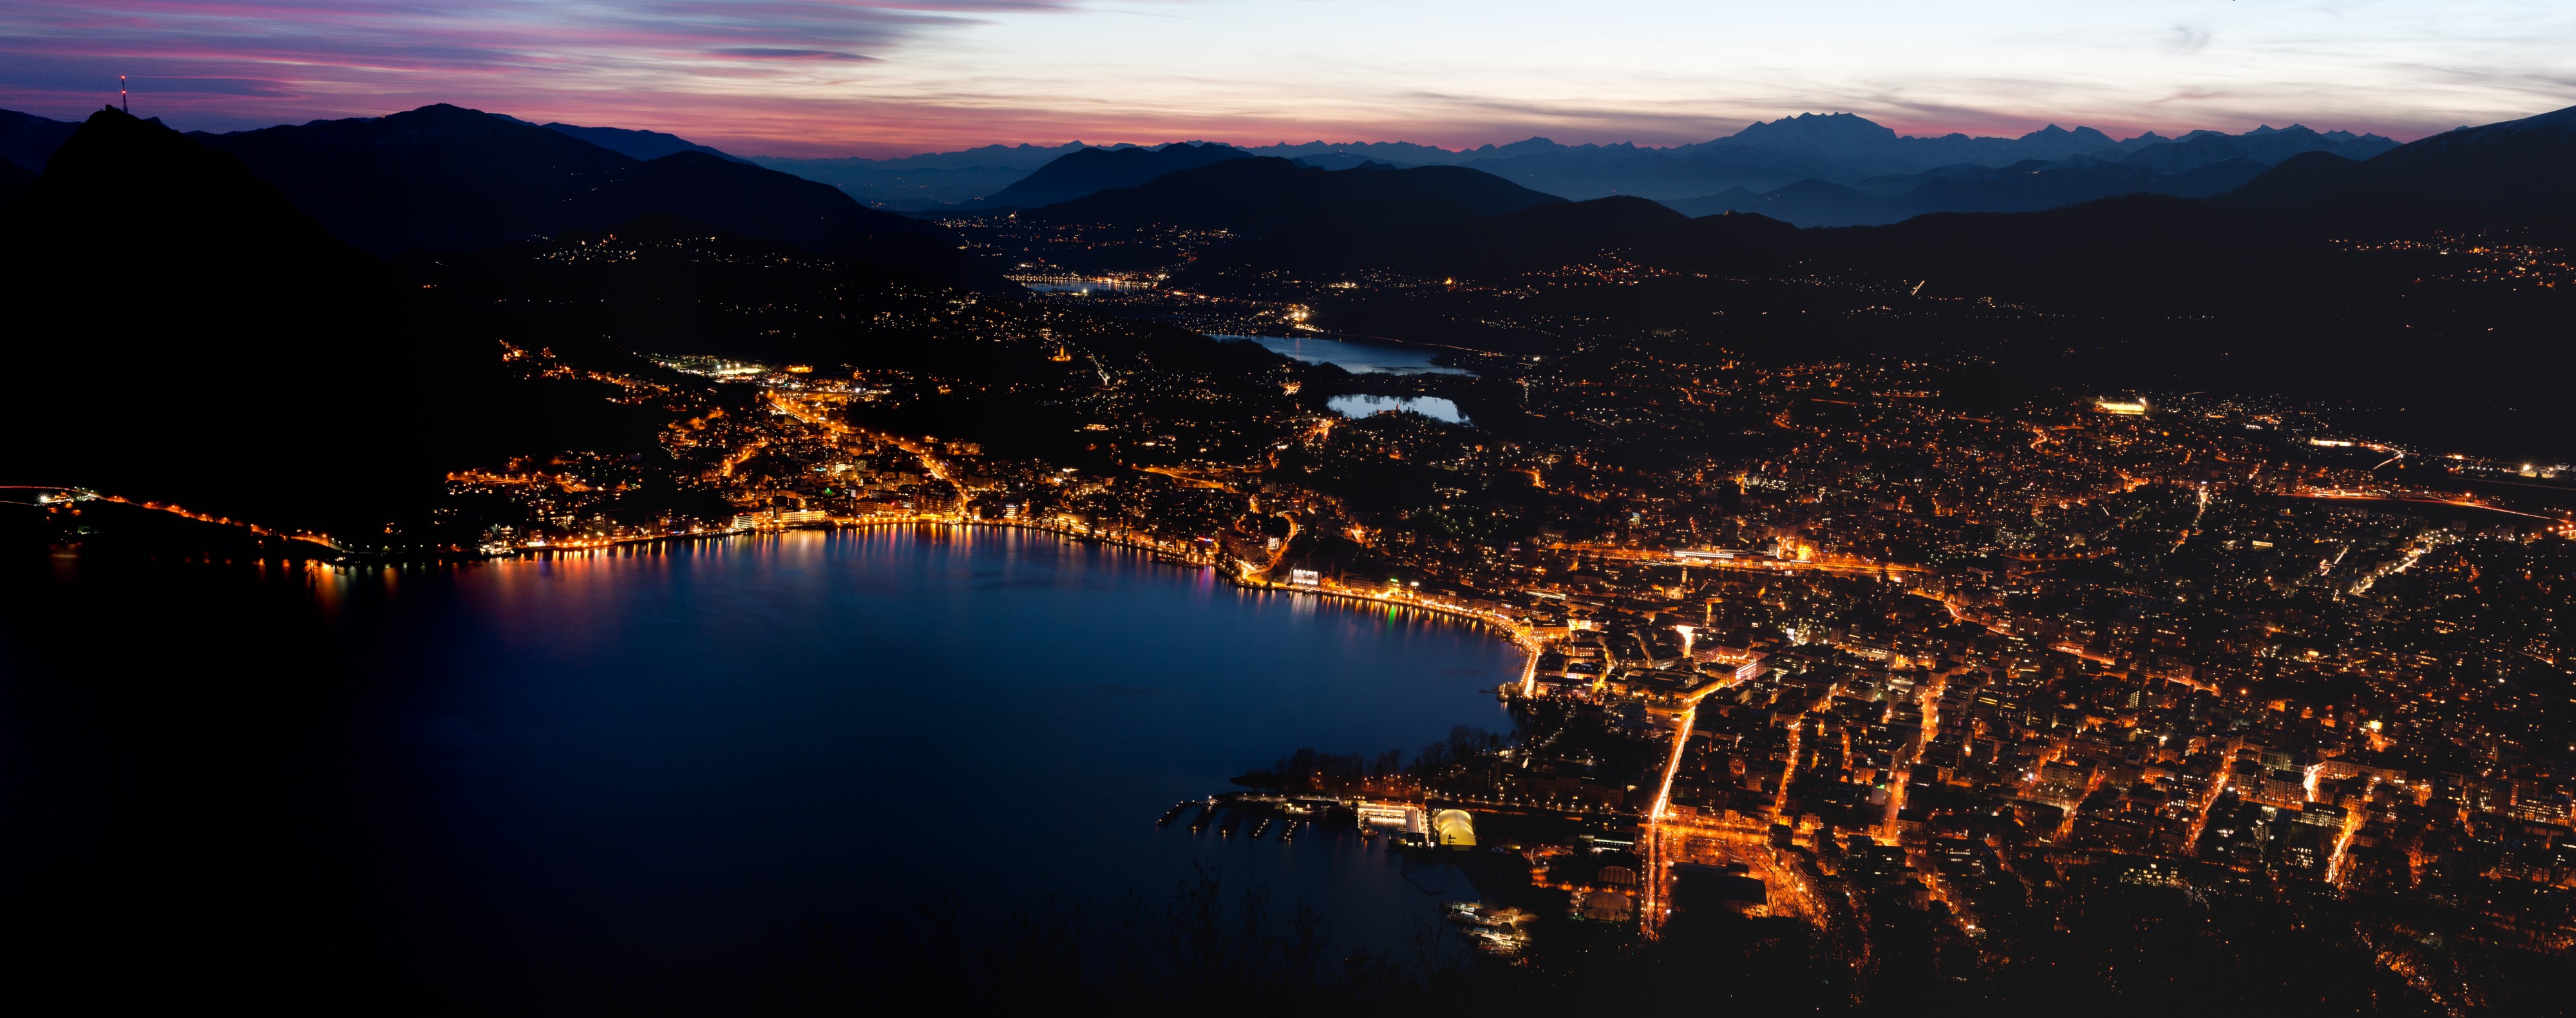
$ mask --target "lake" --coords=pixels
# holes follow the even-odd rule
[[[1470,423],[1453,401],[1443,397],[1420,396],[1406,397],[1362,394],[1344,394],[1327,399],[1327,408],[1348,417],[1356,418],[1387,411],[1407,411],[1453,423]]]
[[[1308,363],[1330,363],[1356,374],[1377,373],[1422,373],[1472,375],[1470,371],[1431,363],[1439,351],[1316,338],[1221,335],[1211,335],[1218,340],[1256,343],[1275,353]]]
[[[1420,748],[1459,724],[1508,727],[1491,689],[1519,672],[1515,648],[1483,630],[1439,619],[1247,590],[1139,555],[1011,531],[909,528],[787,534],[436,569],[372,570],[103,562],[64,557],[11,563],[0,597],[0,810],[11,830],[0,908],[12,954],[28,972],[82,972],[110,958],[123,978],[78,985],[93,1004],[185,984],[192,999],[447,1012],[733,1011],[817,923],[866,935],[882,917],[953,892],[973,920],[1055,895],[1110,905],[1131,890],[1159,897],[1198,869],[1322,908],[1342,944],[1381,944],[1440,900],[1472,895],[1453,870],[1411,862],[1351,835],[1252,841],[1153,825],[1166,808],[1303,746],[1343,753]]]

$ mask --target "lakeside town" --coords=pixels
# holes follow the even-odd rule
[[[1400,412],[1351,419],[1285,401],[1217,421],[1113,415],[1081,432],[1118,457],[1111,469],[1001,454],[972,439],[890,430],[901,406],[969,383],[934,375],[658,357],[662,368],[712,383],[698,389],[590,371],[597,383],[686,404],[664,437],[733,513],[624,522],[602,509],[641,483],[628,464],[557,460],[450,477],[455,495],[525,506],[527,524],[485,530],[482,552],[518,555],[803,526],[1006,525],[1135,548],[1254,587],[1402,606],[1484,623],[1528,650],[1526,673],[1502,687],[1516,731],[1466,734],[1409,762],[1307,754],[1197,815],[1260,838],[1270,817],[1334,804],[1349,821],[1470,866],[1493,914],[1461,913],[1461,926],[1495,950],[1514,951],[1557,921],[1646,937],[1694,910],[1798,919],[1851,963],[1963,972],[2028,950],[2088,888],[2149,885],[2262,903],[2321,897],[2399,902],[2355,929],[2427,995],[2472,992],[2443,959],[2461,941],[2554,953],[2576,938],[2569,773],[2576,737],[2561,690],[2573,668],[2561,626],[2576,554],[2565,512],[2537,499],[2568,467],[2430,455],[2334,430],[2319,416],[2269,402],[2150,395],[2034,402],[2000,413],[1944,409],[1931,365],[1624,362],[1529,373],[1511,383],[1569,413],[1649,413],[1721,401],[1782,438],[1760,454],[1644,467]],[[1019,345],[1084,377],[1110,373],[1050,331]],[[1190,378],[1093,377],[1084,397],[1108,404]],[[1286,365],[1268,392],[1293,397],[1309,367]],[[522,353],[540,373],[576,370],[539,353]]]
[[[809,527],[1001,526],[1132,548],[1254,588],[1416,610],[1483,625],[1527,651],[1523,675],[1500,686],[1512,732],[1462,731],[1410,758],[1304,751],[1200,808],[1190,825],[1285,839],[1310,810],[1458,864],[1486,900],[1454,916],[1476,943],[1504,956],[1605,936],[1654,940],[1673,923],[1719,914],[1795,922],[1852,971],[1961,979],[2044,956],[2060,923],[2106,889],[2143,887],[2334,921],[2432,1000],[2470,999],[2493,977],[2462,967],[2464,944],[2549,958],[2576,945],[2576,729],[2568,625],[2576,572],[2570,465],[2505,461],[2370,437],[2295,401],[2178,393],[1966,395],[1979,355],[1752,358],[1682,335],[1650,335],[1527,356],[1439,352],[1448,372],[1367,373],[1091,314],[1078,290],[1020,303],[899,289],[870,321],[938,359],[819,366],[679,353],[608,356],[503,342],[500,359],[530,384],[567,386],[648,424],[659,453],[559,453],[451,473],[438,506],[373,538],[283,534],[315,555],[357,561],[604,553],[620,546]],[[715,240],[566,240],[550,261],[728,256]],[[1348,417],[1329,401],[1352,393],[1454,399],[1457,420],[1400,410]],[[1287,303],[1218,324],[1327,338]],[[38,497],[63,514],[111,497],[66,489]]]

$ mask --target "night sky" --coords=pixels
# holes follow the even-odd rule
[[[2118,135],[2300,123],[2409,137],[2576,104],[2576,7],[2561,0],[2077,0],[1720,2],[1456,0],[16,0],[0,7],[0,106],[69,119],[113,95],[118,73],[136,77],[136,110],[184,128],[219,130],[387,112],[443,100],[531,119],[666,130],[751,155],[887,155],[996,142],[1408,140],[1462,147],[1544,134],[1563,142],[1687,143],[1734,132],[1750,121],[1809,111],[1853,111],[1909,133],[2017,134],[2050,123],[2091,125]]]

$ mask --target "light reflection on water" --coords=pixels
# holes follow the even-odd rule
[[[313,963],[435,993],[434,1011],[575,1012],[602,985],[682,1011],[737,1012],[742,988],[810,920],[864,933],[885,913],[950,890],[977,916],[1057,895],[1110,909],[1130,890],[1157,895],[1202,866],[1324,909],[1339,943],[1388,950],[1427,900],[1467,893],[1454,878],[1408,877],[1381,846],[1315,832],[1290,844],[1153,826],[1162,811],[1304,746],[1341,754],[1422,747],[1457,725],[1507,726],[1490,691],[1522,666],[1512,645],[1472,625],[1239,588],[1143,555],[999,529],[891,529],[763,535],[433,569],[50,569],[0,595],[0,797],[21,832],[0,875],[0,902],[63,951],[134,950],[129,927],[143,923],[188,958],[136,957],[140,967],[193,966],[264,986],[293,984]]]
[[[1408,411],[1452,423],[1471,424],[1452,400],[1443,397],[1423,396],[1404,397],[1358,394],[1334,396],[1327,403],[1328,408],[1347,417],[1357,418],[1388,411]]]

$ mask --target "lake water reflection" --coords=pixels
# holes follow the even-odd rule
[[[400,991],[427,1011],[739,1010],[739,996],[813,920],[864,933],[886,913],[951,891],[984,916],[1049,894],[1113,903],[1130,888],[1158,894],[1201,866],[1324,907],[1341,943],[1380,943],[1439,899],[1468,893],[1453,873],[1414,872],[1356,836],[1250,841],[1153,826],[1166,807],[1304,745],[1335,752],[1414,751],[1459,724],[1506,727],[1490,690],[1520,667],[1507,642],[1457,623],[1241,589],[1137,555],[1000,530],[801,532],[674,547],[405,572],[93,564],[60,559],[11,574],[0,624],[0,807],[12,824],[0,911],[23,962],[106,957],[206,981],[206,993],[322,994],[339,979]]]
[[[1275,353],[1309,363],[1331,363],[1355,374],[1378,373],[1418,373],[1472,375],[1470,371],[1431,363],[1438,351],[1317,338],[1220,335],[1211,336],[1217,340],[1254,342]]]
[[[1327,402],[1328,408],[1347,417],[1357,418],[1388,411],[1407,411],[1453,423],[1470,423],[1452,400],[1442,397],[1420,396],[1405,397],[1361,394],[1348,394],[1331,397]]]

